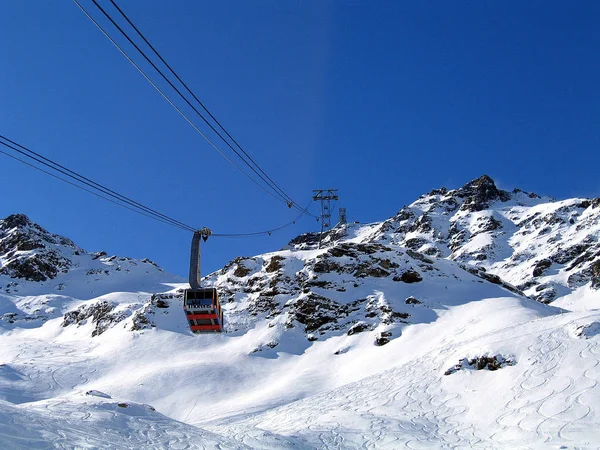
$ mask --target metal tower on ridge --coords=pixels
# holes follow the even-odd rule
[[[346,224],[347,222],[347,217],[346,208],[339,208],[339,223],[342,224]]]
[[[319,249],[321,246],[321,241],[324,230],[325,231],[331,227],[331,200],[338,200],[337,189],[324,189],[322,190],[312,190],[315,194],[312,200],[321,202],[321,233],[319,239]]]

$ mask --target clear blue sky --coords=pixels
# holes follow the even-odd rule
[[[351,220],[367,222],[385,219],[426,191],[442,186],[457,187],[486,172],[503,188],[518,188],[556,197],[600,196],[597,173],[600,166],[600,3],[595,1],[564,2],[324,1],[120,1],[121,6],[256,161],[299,203],[309,203],[312,189],[336,187]],[[259,189],[212,149],[154,90],[71,1],[3,1],[0,6],[0,133],[162,212],[198,227],[207,226],[217,232],[244,232],[274,227],[293,219],[293,213]],[[50,230],[68,236],[86,249],[153,259],[170,271],[186,275],[190,234],[137,215],[85,194],[0,155],[0,217],[20,211]],[[234,257],[280,249],[293,235],[320,228],[314,219],[304,218],[298,224],[268,238],[209,240],[203,248],[204,270],[217,270]],[[91,0],[81,0],[93,12]]]

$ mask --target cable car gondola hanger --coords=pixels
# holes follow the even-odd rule
[[[216,288],[202,288],[201,283],[200,260],[200,245],[201,241],[206,241],[212,233],[208,228],[203,228],[194,232],[191,246],[189,279],[190,289],[186,289],[184,295],[184,302],[183,306],[191,331],[195,333],[206,332],[223,332],[223,315]]]

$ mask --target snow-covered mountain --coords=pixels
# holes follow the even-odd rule
[[[491,178],[485,175],[458,189],[450,190],[442,187],[422,196],[412,204],[404,207],[393,217],[383,222],[361,227],[361,238],[355,242],[370,242],[411,249],[428,256],[458,261],[481,268],[512,284],[532,298],[545,303],[584,309],[589,306],[582,301],[583,296],[594,302],[600,298],[596,293],[600,285],[600,199],[575,198],[561,201],[516,189],[510,192],[498,189]],[[300,248],[313,248],[316,241],[309,235],[300,237],[291,243]],[[346,230],[339,228],[332,231],[326,242],[336,240]]]
[[[236,259],[204,280],[218,289],[224,310],[226,333],[194,335],[188,329],[182,307],[183,280],[164,272],[152,262],[86,252],[65,238],[49,233],[20,214],[0,221],[0,443],[9,448],[97,447],[196,448],[428,448],[587,447],[600,441],[595,406],[600,399],[597,380],[600,375],[600,313],[594,309],[600,280],[598,237],[599,200],[581,199],[557,201],[521,191],[503,192],[486,175],[456,190],[433,190],[382,223],[341,225],[327,233],[319,250],[317,233],[300,235],[281,251]]]

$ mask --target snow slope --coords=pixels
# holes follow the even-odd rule
[[[491,255],[514,255],[514,238],[487,231],[485,260],[472,257],[483,250],[474,244],[473,229],[494,221],[477,219],[485,209],[526,208],[526,217],[547,200],[516,192],[520,207],[512,195],[496,193],[488,186],[462,198],[461,228],[469,236],[451,250],[435,230],[453,226],[443,214],[425,220],[405,212],[383,223],[339,227],[326,237],[327,248],[314,249],[314,235],[299,236],[285,250],[236,260],[206,278],[206,283],[217,287],[223,303],[227,334],[190,334],[182,311],[181,280],[146,262],[86,252],[69,241],[49,233],[19,216],[0,222],[0,368],[0,445],[5,448],[592,448],[600,441],[598,403],[600,312],[593,309],[595,296],[593,270],[585,283],[573,289],[559,282],[560,270],[545,273],[566,293],[550,306],[533,300],[492,272],[502,273]],[[512,237],[522,229],[496,219]],[[547,242],[537,252],[557,253]],[[508,268],[503,278],[519,285]],[[422,238],[419,248],[408,240]],[[573,246],[572,239],[560,248]],[[570,310],[555,307],[560,302]]]

